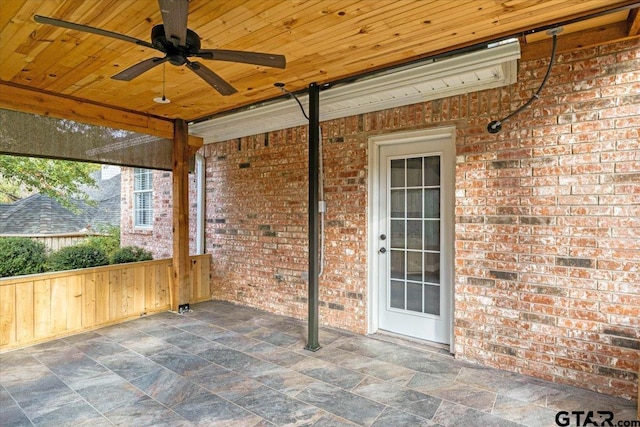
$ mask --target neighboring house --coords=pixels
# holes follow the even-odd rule
[[[319,287],[321,323],[363,334],[384,330],[447,344],[459,359],[630,398],[637,388],[640,340],[640,97],[640,45],[638,40],[582,48],[560,54],[547,85],[532,106],[503,124],[502,133],[488,134],[487,124],[508,114],[528,100],[541,82],[550,58],[525,46],[517,66],[517,82],[504,87],[460,94],[322,121],[325,196],[324,265]],[[212,254],[212,297],[300,318],[307,317],[307,126],[296,126],[220,141],[207,140],[200,152],[206,160],[206,251]],[[153,173],[153,222],[144,226],[134,226],[133,170],[122,171],[122,242],[153,248],[155,253],[171,256],[171,175],[165,171]],[[192,196],[191,221],[197,204]]]
[[[173,225],[171,212],[172,202],[172,189],[171,172],[136,168],[130,168],[122,167],[121,182],[121,242],[121,246],[137,246],[145,248],[153,254],[154,259],[170,258],[172,254],[171,234]],[[195,239],[195,212],[190,215],[190,253],[196,254]],[[195,201],[195,177],[191,174],[190,187],[190,201]]]
[[[82,201],[75,201],[78,210],[74,212],[59,204],[56,200],[41,194],[35,194],[10,204],[0,204],[0,236],[18,236],[29,237],[43,242],[49,249],[53,250],[78,243],[87,236],[98,232],[105,226],[118,226],[120,219],[120,173],[105,175],[105,180],[99,170],[94,176],[98,187],[85,187],[84,190],[95,204],[88,204]]]

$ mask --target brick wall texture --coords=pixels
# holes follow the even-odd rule
[[[135,228],[133,219],[133,168],[122,168],[121,185],[121,214],[121,246],[140,246],[150,251],[156,259],[171,258],[172,251],[172,173],[165,171],[153,171],[153,203],[154,219],[152,228]],[[195,254],[196,223],[195,218],[196,189],[195,175],[189,174],[189,196],[192,213],[189,218],[190,226],[190,253]]]
[[[559,54],[547,85],[534,105],[504,124],[501,134],[488,134],[487,123],[509,113],[526,101],[539,86],[550,58],[520,60],[518,82],[508,87],[446,98],[322,123],[326,203],[325,264],[320,283],[320,323],[366,334],[368,289],[367,276],[368,136],[450,125],[456,128],[455,236],[454,343],[456,358],[620,396],[636,396],[640,345],[640,43],[635,40]],[[206,158],[206,249],[212,256],[212,296],[300,318],[307,314],[307,131],[305,126],[207,145],[201,151]],[[170,255],[170,185],[158,189],[156,226],[150,234],[131,234],[123,227],[123,240],[141,243],[158,254]],[[123,213],[130,206],[123,198]]]

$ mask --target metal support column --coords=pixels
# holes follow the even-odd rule
[[[310,83],[309,88],[309,197],[308,209],[309,241],[308,284],[308,341],[305,350],[316,351],[320,349],[318,340],[319,314],[318,310],[319,302],[318,284],[319,278],[319,161],[319,140],[320,136],[319,127],[319,86],[315,83]]]

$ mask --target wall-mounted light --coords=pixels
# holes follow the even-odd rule
[[[502,128],[502,123],[521,112],[531,104],[535,99],[539,99],[539,95],[546,83],[549,77],[551,69],[554,63],[557,44],[557,35],[564,30],[561,26],[547,31],[548,35],[552,36],[552,49],[550,61],[547,71],[539,88],[529,100],[515,111],[509,114],[504,118],[500,120],[495,120],[490,122],[487,127],[487,131],[490,133],[498,133]]]

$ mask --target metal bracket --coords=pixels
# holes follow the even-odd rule
[[[321,345],[313,346],[308,345],[304,347],[304,350],[311,351],[311,352],[315,352],[321,349]]]
[[[553,28],[546,31],[546,34],[550,36],[558,35],[559,34],[563,31],[563,27],[562,26],[558,26],[560,27]]]

